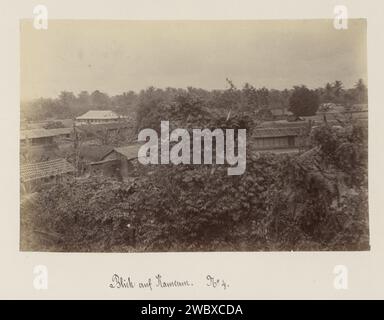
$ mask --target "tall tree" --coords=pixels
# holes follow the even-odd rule
[[[356,99],[357,104],[358,103],[367,103],[368,98],[367,89],[367,88],[362,79],[359,79],[355,85],[354,87]]]
[[[289,100],[289,104],[290,106],[289,110],[297,116],[310,116],[315,114],[318,109],[319,105],[319,99],[317,95],[314,91],[310,90],[305,86],[295,86],[292,94]]]
[[[55,111],[55,115],[59,117],[66,117],[71,115],[72,111],[75,107],[76,101],[76,96],[71,92],[66,91],[62,91],[59,95],[58,99],[54,105]]]
[[[109,109],[110,107],[110,99],[108,95],[98,90],[96,90],[91,94],[91,98],[92,108],[98,109],[101,110]]]
[[[243,110],[246,111],[253,112],[257,110],[259,106],[258,96],[257,91],[253,86],[248,83],[246,83],[242,89],[242,98]]]
[[[259,106],[262,108],[268,108],[269,106],[269,91],[267,88],[263,87],[262,88],[257,90],[258,98],[259,102]]]
[[[333,86],[334,94],[336,98],[340,97],[343,89],[343,85],[341,81],[337,80],[333,83]]]
[[[328,103],[332,101],[333,101],[333,88],[331,84],[331,83],[328,82],[325,86],[324,95],[324,102]]]

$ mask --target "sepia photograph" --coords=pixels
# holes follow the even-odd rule
[[[367,19],[348,19],[348,28],[337,28],[333,19],[271,20],[70,20],[50,19],[48,29],[37,28],[32,19],[21,19],[20,26],[20,251],[45,252],[217,252],[304,251],[370,251],[368,192],[368,114]]]

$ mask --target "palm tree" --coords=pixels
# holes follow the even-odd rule
[[[327,83],[325,87],[325,93],[324,102],[330,103],[333,99],[333,88],[331,84],[329,83]]]
[[[333,87],[334,93],[337,98],[339,98],[341,94],[341,92],[343,89],[343,85],[341,81],[337,80],[336,80],[333,85]]]
[[[364,83],[362,79],[359,79],[355,85],[354,88],[357,102],[360,103],[366,103],[367,101],[367,88]]]

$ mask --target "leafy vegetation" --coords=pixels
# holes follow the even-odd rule
[[[245,250],[249,251],[294,250],[365,250],[369,248],[367,183],[367,128],[350,120],[333,127],[327,123],[312,129],[308,148],[299,154],[290,155],[260,154],[248,147],[246,172],[239,176],[228,176],[226,165],[178,165],[142,166],[136,162],[131,180],[124,182],[105,177],[81,177],[56,184],[32,196],[22,199],[21,212],[21,249],[39,251],[176,251]],[[248,84],[239,89],[228,79],[229,89],[209,91],[192,88],[186,90],[149,88],[137,94],[129,93],[111,98],[101,93],[89,95],[83,92],[77,97],[70,94],[61,95],[59,99],[51,102],[69,114],[81,111],[74,106],[82,100],[105,109],[112,105],[136,110],[136,129],[147,128],[159,129],[160,121],[168,120],[172,126],[187,128],[248,128],[247,142],[252,146],[250,131],[259,120],[257,111],[268,109],[273,105],[287,106],[290,101],[297,114],[312,113],[318,103],[348,97],[354,101],[366,101],[365,86],[360,82],[352,90],[344,90],[341,83],[329,84],[329,89],[312,91],[304,87],[282,91],[255,88]],[[45,116],[50,107],[43,107],[39,116]],[[311,106],[310,110],[299,110]]]
[[[366,128],[348,122],[337,128],[326,125],[313,129],[311,148],[299,155],[248,154],[246,172],[240,176],[228,176],[224,165],[209,166],[205,165],[166,165],[149,167],[135,164],[136,173],[130,182],[121,182],[110,179],[84,178],[58,184],[38,194],[34,200],[24,203],[21,210],[22,233],[26,235],[22,241],[22,250],[91,251],[148,251],[271,250],[365,250],[369,248],[368,224]]]
[[[227,78],[229,88],[224,90],[207,90],[196,88],[179,89],[171,88],[162,89],[150,87],[137,93],[130,91],[114,96],[110,96],[98,90],[91,93],[83,91],[76,95],[72,92],[64,91],[56,98],[42,98],[29,101],[24,101],[21,105],[21,117],[29,121],[39,120],[73,118],[91,109],[96,110],[113,110],[119,113],[129,115],[137,111],[139,123],[146,115],[145,111],[153,108],[149,106],[165,106],[174,101],[177,96],[193,95],[202,101],[213,110],[225,113],[231,112],[247,112],[255,113],[266,110],[288,108],[290,98],[297,88],[280,90],[263,88],[256,88],[247,82],[240,90]],[[367,88],[360,78],[353,88],[345,89],[340,81],[325,84],[325,87],[311,90],[318,98],[319,103],[339,103],[347,105],[367,103]]]
[[[318,109],[319,105],[319,99],[315,92],[310,90],[304,86],[299,87],[295,87],[293,92],[290,97],[289,102],[290,107],[289,109],[294,115],[299,116],[310,116],[314,115]]]

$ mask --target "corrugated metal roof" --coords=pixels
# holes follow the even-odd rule
[[[31,130],[24,130],[20,132],[20,139],[23,140],[28,138],[29,139],[37,138],[50,137],[56,135],[51,132],[50,132],[46,129],[33,129]]]
[[[23,165],[21,166],[21,170],[20,172],[22,181],[25,182],[48,177],[55,176],[67,173],[74,172],[75,170],[73,166],[69,162],[64,159],[60,158],[61,159],[56,159],[48,161],[42,162]]]
[[[55,129],[38,129],[24,130],[20,131],[20,140],[40,138],[57,136],[66,134],[70,134],[73,129],[71,128],[57,128]]]
[[[137,158],[138,158],[138,152],[141,146],[141,144],[134,144],[136,145],[131,145],[127,146],[119,147],[114,148],[111,152],[107,153],[105,156],[100,159],[100,161],[103,161],[110,157],[111,154],[117,153],[127,158],[127,160],[131,160]],[[111,160],[113,159],[108,159]]]
[[[293,127],[287,128],[289,127],[285,128],[270,128],[256,129],[252,132],[252,136],[258,138],[278,137],[291,136],[297,136],[301,134],[303,130],[302,128],[298,127]]]
[[[101,160],[114,149],[112,146],[104,145],[82,145],[80,148],[80,156],[87,160],[92,162]]]
[[[114,112],[110,110],[91,110],[76,118],[76,120],[103,120],[116,119],[121,118],[119,115]]]

